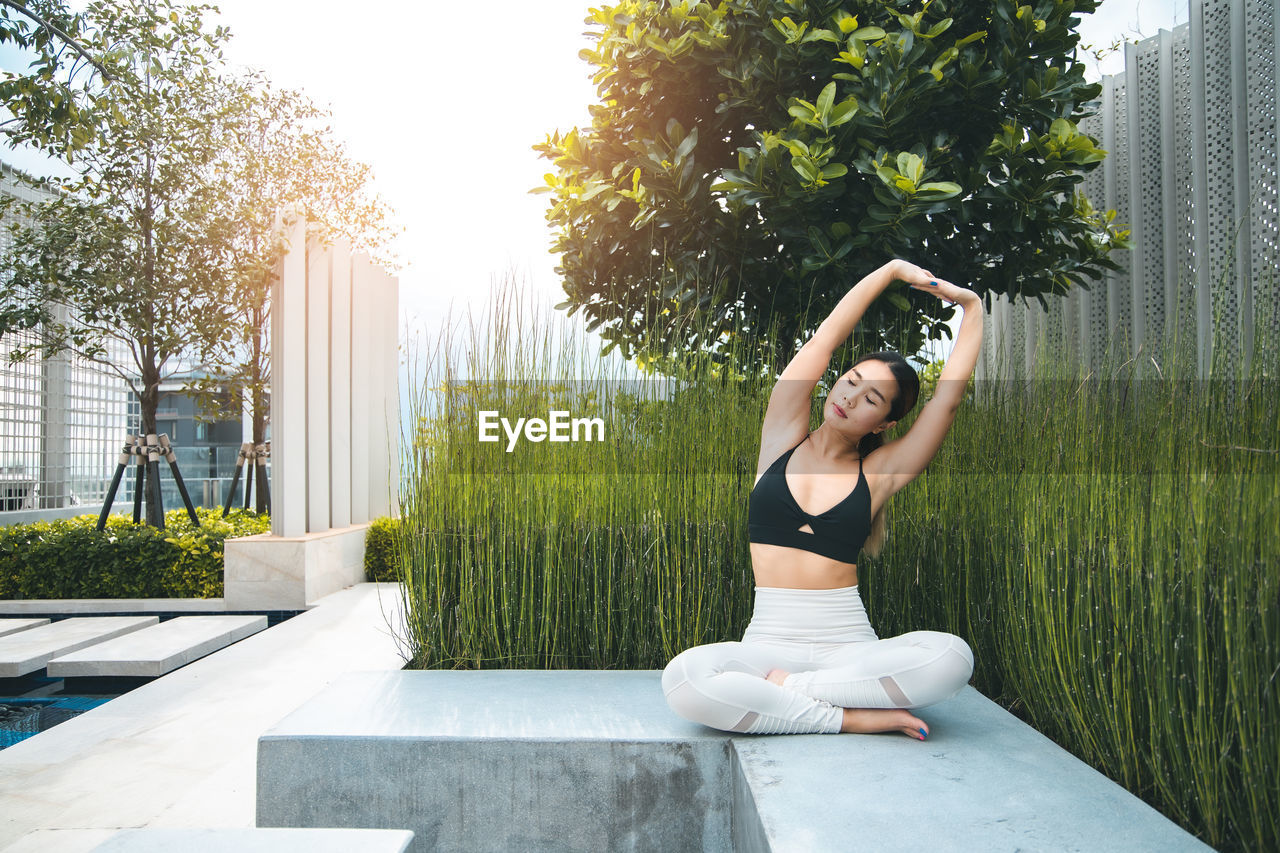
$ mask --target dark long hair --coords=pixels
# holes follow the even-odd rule
[[[919,378],[916,372],[901,354],[894,351],[881,351],[864,355],[855,362],[854,366],[870,360],[876,360],[887,364],[897,382],[898,392],[891,401],[886,420],[898,421],[915,407],[919,394]],[[883,504],[873,518],[870,532],[862,548],[871,557],[878,557],[883,548],[886,536],[885,509]],[[863,458],[886,442],[882,433],[873,433],[866,434],[859,442],[858,451]]]

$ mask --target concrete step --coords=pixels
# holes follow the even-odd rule
[[[258,826],[397,826],[415,830],[414,851],[588,851],[654,849],[718,851],[973,851],[1086,850],[1092,853],[1210,850],[1192,835],[974,690],[915,712],[931,725],[927,742],[897,734],[736,736],[684,721],[666,707],[658,671],[503,671],[354,672],[338,679],[258,738]]]
[[[51,659],[112,638],[159,623],[158,616],[76,617],[29,629],[0,638],[0,677],[18,677],[45,668]]]
[[[1,637],[31,628],[49,624],[50,619],[46,618],[6,618],[0,620],[0,637]]]
[[[347,829],[165,828],[143,828],[121,830],[93,849],[92,853],[170,853],[174,851],[198,851],[202,853],[402,853],[408,849],[414,835],[411,831],[378,829]]]
[[[54,658],[47,663],[48,674],[53,677],[100,677],[117,676],[158,677],[264,629],[268,621],[265,615],[209,615],[176,617],[152,626]]]

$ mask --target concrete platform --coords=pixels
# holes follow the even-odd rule
[[[40,626],[49,624],[50,619],[46,618],[2,618],[0,621],[0,637],[6,636],[17,632]]]
[[[51,659],[158,623],[157,616],[116,617],[75,617],[0,637],[0,677],[18,677],[45,668]]]
[[[129,614],[179,612],[202,613],[219,613],[228,610],[222,598],[197,599],[185,598],[156,598],[152,599],[0,599],[0,616],[38,616],[46,614],[61,615]]]
[[[0,849],[7,853],[86,853],[122,828],[254,828],[256,739],[268,728],[346,671],[398,670],[404,662],[398,637],[404,632],[399,584],[365,584],[331,594],[306,612],[205,657],[0,752]]]
[[[257,822],[259,826],[404,826],[416,832],[412,851],[528,851],[532,850],[875,851],[1204,851],[1210,849],[1138,799],[969,687],[951,700],[919,711],[932,730],[927,742],[894,733],[874,735],[733,736],[681,720],[665,705],[658,671],[507,671],[352,672],[262,734],[258,750]]]
[[[178,617],[50,660],[46,666],[50,677],[98,677],[119,676],[158,677],[267,628],[267,616],[208,615]]]
[[[175,851],[197,851],[201,853],[404,853],[413,839],[413,832],[402,830],[366,829],[131,829],[120,831],[94,849],[92,853],[171,853]]]

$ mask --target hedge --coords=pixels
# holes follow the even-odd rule
[[[218,509],[197,509],[201,527],[194,527],[184,509],[166,512],[166,530],[134,524],[128,515],[110,515],[103,531],[97,531],[97,515],[0,527],[0,599],[149,598],[214,598],[223,596],[223,549],[225,539],[270,532],[269,516],[234,509],[225,520]]]
[[[399,561],[397,557],[397,536],[401,523],[399,518],[381,517],[372,522],[366,534],[365,553],[366,578],[371,582],[397,582],[401,580],[399,572]]]

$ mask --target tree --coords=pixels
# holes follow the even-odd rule
[[[116,58],[108,54],[96,56],[80,42],[85,17],[70,12],[62,0],[0,0],[0,44],[8,43],[33,56],[27,73],[0,72],[0,101],[10,114],[10,118],[0,123],[0,131],[11,144],[29,144],[38,148],[56,148],[68,159],[98,131],[104,116],[98,107],[100,85],[111,82],[115,77],[107,65],[114,65]]]
[[[269,414],[271,289],[280,257],[288,249],[276,218],[284,210],[305,215],[310,235],[327,241],[341,236],[349,239],[354,250],[362,250],[388,264],[392,260],[385,250],[393,234],[388,207],[368,190],[371,168],[350,158],[327,124],[328,113],[317,108],[301,91],[274,88],[262,73],[248,72],[235,77],[234,84],[242,93],[242,118],[233,145],[220,152],[217,178],[223,185],[219,195],[235,202],[226,208],[219,231],[228,241],[230,272],[225,297],[232,311],[233,334],[213,346],[209,361],[220,369],[218,378],[195,382],[192,390],[203,396],[230,392],[235,399],[250,398],[253,444],[264,444]],[[257,511],[266,510],[265,468],[258,467]]]
[[[15,239],[6,264],[10,275],[0,285],[0,334],[16,329],[40,329],[38,341],[9,353],[12,359],[69,350],[112,369],[131,387],[141,403],[142,432],[156,433],[156,413],[161,379],[199,357],[230,325],[229,307],[224,295],[228,262],[225,204],[210,170],[237,132],[239,92],[216,75],[225,29],[205,30],[202,14],[210,7],[183,7],[139,0],[92,4],[86,12],[89,49],[124,57],[121,74],[99,97],[98,106],[111,117],[110,132],[88,138],[75,155],[76,178],[48,182],[58,191],[50,202],[24,204],[30,226],[14,225]],[[147,522],[162,527],[160,506],[148,499]],[[49,147],[66,154],[68,142],[54,138]],[[123,363],[115,357],[115,346],[128,353]]]
[[[748,362],[777,365],[788,360],[805,336],[857,280],[892,257],[904,257],[984,295],[998,293],[1044,300],[1118,267],[1107,253],[1128,244],[1108,214],[1097,214],[1076,186],[1105,156],[1076,126],[1100,91],[1075,60],[1077,12],[1093,11],[1094,0],[1021,6],[1011,0],[898,2],[878,0],[732,0],[704,3],[629,0],[590,11],[597,43],[580,54],[595,67],[601,103],[591,106],[592,126],[551,135],[535,148],[556,167],[539,191],[552,194],[548,212],[570,315],[581,309],[612,348],[659,363],[686,348],[711,350],[737,335],[749,340]],[[874,303],[854,337],[859,350],[894,347],[909,354],[949,331],[943,323],[955,310],[909,289]],[[764,340],[765,329],[780,328],[778,340]]]

